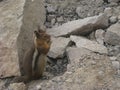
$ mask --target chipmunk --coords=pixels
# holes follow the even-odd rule
[[[23,71],[26,73],[22,76],[18,77],[13,80],[13,82],[22,82],[22,81],[26,83],[32,80],[40,78],[43,74],[45,68],[46,62],[46,57],[48,52],[50,48],[51,42],[50,35],[46,34],[46,32],[40,29],[37,30],[39,31],[34,31],[34,42],[30,49],[27,51],[26,52],[23,59],[23,63],[22,67],[23,65]]]

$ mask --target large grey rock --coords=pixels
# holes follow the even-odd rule
[[[84,19],[76,20],[66,23],[58,27],[50,29],[47,30],[47,33],[53,36],[62,36],[74,34],[84,35],[87,34],[92,31],[100,28],[106,28],[108,25],[108,17],[104,14],[99,14],[101,15],[90,17],[88,17]]]
[[[102,45],[97,43],[97,42],[89,40],[85,38],[76,36],[70,36],[70,39],[77,44],[76,45],[76,46],[82,48],[80,47],[85,48],[94,52],[97,52],[103,54],[107,54],[108,52],[107,53],[107,48],[106,47]]]
[[[13,76],[17,76],[20,75],[19,64],[18,60],[22,61],[24,53],[30,46],[32,42],[33,33],[33,29],[34,31],[37,27],[39,23],[40,24],[42,25],[45,19],[45,12],[44,7],[43,0],[14,0],[6,1],[6,0],[0,3],[0,78]],[[17,54],[17,50],[18,48],[18,52]],[[17,46],[16,44],[17,41]]]
[[[17,49],[16,44],[16,39],[19,33],[22,22],[21,20],[23,15],[22,16],[25,2],[24,0],[11,0],[7,2],[4,1],[0,3],[0,78],[7,77],[15,75],[20,75],[18,61]]]
[[[70,41],[70,39],[68,38],[58,37],[60,38],[54,38],[53,36],[52,41],[52,42],[50,50],[48,53],[48,56],[54,58],[62,58],[64,55],[65,50]]]
[[[120,23],[117,23],[113,25],[108,28],[106,33],[105,34],[105,42],[112,45],[120,45]]]

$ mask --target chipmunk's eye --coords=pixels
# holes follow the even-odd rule
[[[51,43],[51,40],[49,39],[45,40],[48,42],[46,43]]]

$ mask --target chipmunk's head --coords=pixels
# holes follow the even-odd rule
[[[35,47],[38,51],[38,52],[42,53],[41,52],[44,54],[47,54],[50,48],[51,42],[51,40],[50,35],[46,34],[46,32],[41,30],[37,30],[39,31],[34,31],[34,41]]]

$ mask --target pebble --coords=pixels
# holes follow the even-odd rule
[[[112,16],[111,18],[110,16],[110,23],[114,24],[115,23],[117,22],[117,17],[116,16]]]
[[[117,57],[113,56],[109,58],[111,59],[109,60],[113,61],[117,60]]]
[[[111,7],[107,7],[106,9],[105,7],[104,13],[107,14],[108,17],[112,16],[113,12],[113,9]]]
[[[41,90],[41,85],[37,85],[36,88],[37,90]]]
[[[112,65],[115,69],[119,69],[120,67],[120,63],[117,61],[112,61]]]
[[[74,81],[70,78],[65,81],[70,83]]]
[[[61,16],[57,18],[57,22],[60,22],[58,23],[63,22],[64,22],[64,20],[62,16]]]
[[[120,70],[117,71],[118,76],[120,76]]]
[[[55,13],[55,12],[57,9],[57,7],[53,6],[50,4],[48,4],[46,10],[47,8],[47,12],[50,13]]]

